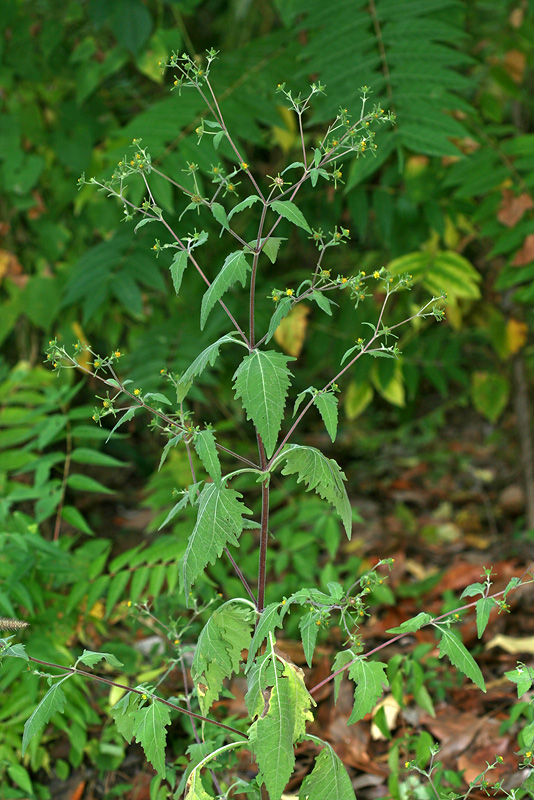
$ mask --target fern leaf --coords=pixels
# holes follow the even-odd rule
[[[235,283],[239,281],[244,288],[247,276],[251,268],[244,252],[240,250],[232,253],[226,258],[222,268],[202,298],[200,327],[203,329],[210,312],[215,304],[219,301],[225,292]]]
[[[282,475],[298,474],[298,482],[303,481],[307,487],[307,491],[314,490],[334,507],[341,518],[348,538],[350,539],[352,528],[352,513],[350,504],[344,484],[346,477],[335,460],[326,458],[318,449],[294,444],[286,446],[280,455],[280,459],[284,459],[286,463],[282,471]]]
[[[187,597],[195,580],[208,564],[214,562],[221,554],[228,543],[238,546],[238,538],[243,529],[243,515],[252,513],[245,505],[238,500],[242,494],[212,483],[205,486],[200,494],[197,520],[189,541],[182,563],[184,588]]]
[[[281,425],[291,374],[287,367],[287,362],[296,359],[273,351],[263,351],[255,350],[243,359],[233,377],[235,394],[236,399],[241,398],[247,415],[247,419],[251,419],[262,439],[268,458],[274,451]]]

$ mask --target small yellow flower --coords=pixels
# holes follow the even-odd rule
[[[141,392],[142,391],[138,388],[136,388],[133,393],[135,396],[139,396]]]
[[[103,406],[104,408],[108,408],[110,407],[110,403],[109,400],[104,400],[103,402]]]
[[[178,80],[175,80],[174,82],[174,86],[177,86],[178,84]]]
[[[532,751],[528,751],[525,753],[525,757],[527,758],[531,758],[532,756]]]
[[[345,277],[344,276],[341,280],[341,283],[344,284],[348,282],[348,279]]]
[[[293,296],[294,293],[293,289],[286,289],[286,295],[289,296]]]
[[[241,165],[240,165],[243,170],[248,170],[249,166],[246,162],[241,162]]]
[[[375,279],[379,279],[380,278],[380,274],[379,271],[376,270],[373,274],[373,276]]]
[[[121,352],[120,350],[116,350],[114,353],[115,357],[119,358],[120,356],[121,358]]]
[[[359,337],[357,340],[358,345],[363,343],[363,338]]]
[[[212,170],[212,171],[214,174],[218,174],[220,171],[218,167],[214,167]]]
[[[340,142],[336,139],[334,139],[332,143],[333,148],[334,147],[338,145],[339,143]]]
[[[408,761],[406,761],[404,765],[406,769],[410,767],[410,762]]]
[[[273,301],[278,302],[279,298],[279,296],[277,295],[273,295]]]
[[[133,165],[131,166],[135,165],[135,161],[133,159],[130,161],[130,165]]]
[[[144,163],[142,162],[140,162],[139,165],[140,168],[143,168],[144,167]]]
[[[127,607],[131,607],[132,606],[132,602],[133,601],[129,600],[127,602]]]
[[[142,156],[138,153],[136,153],[135,156],[135,158],[139,160],[141,157]]]
[[[321,621],[319,620],[317,620],[316,623],[317,626],[320,626],[321,625]]]
[[[161,375],[163,375],[167,372],[166,371],[165,369],[161,369],[160,372]]]
[[[97,359],[93,363],[95,368],[99,368],[101,365],[101,361]]]
[[[235,191],[235,187],[234,184],[228,182],[227,189],[229,192],[233,192]]]
[[[365,277],[366,276],[366,272],[362,270],[361,273],[360,271],[361,276]]]
[[[176,645],[180,644],[180,639],[175,639],[174,642],[175,646]]]
[[[93,422],[94,421],[98,420],[97,419],[96,415],[92,415]]]
[[[147,695],[143,693],[142,695],[142,699],[145,700],[147,699]]]
[[[453,615],[455,619],[459,619],[460,617],[461,616],[457,613],[456,613]]]

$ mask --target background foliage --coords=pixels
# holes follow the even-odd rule
[[[224,113],[250,159],[274,176],[299,143],[293,116],[274,100],[273,89],[283,80],[296,91],[318,76],[328,92],[308,121],[307,136],[313,141],[314,125],[336,114],[340,102],[356,112],[361,84],[397,116],[397,126],[377,133],[378,157],[355,161],[344,169],[342,191],[303,194],[301,211],[329,231],[341,220],[351,231],[351,249],[335,249],[335,266],[343,273],[380,268],[412,273],[422,292],[449,293],[448,322],[417,336],[411,331],[398,344],[404,356],[394,370],[389,361],[365,365],[340,394],[347,461],[368,458],[384,429],[409,451],[414,442],[398,432],[417,428],[435,436],[449,409],[470,403],[491,425],[499,425],[511,396],[518,396],[531,369],[534,286],[534,132],[532,128],[533,2],[500,0],[336,0],[335,12],[319,0],[283,0],[268,3],[137,0],[36,1],[0,0],[0,471],[0,612],[32,622],[32,642],[50,661],[103,638],[133,676],[149,665],[131,643],[125,603],[149,595],[159,603],[159,615],[179,613],[174,562],[184,551],[184,518],[168,535],[153,535],[168,512],[172,488],[183,483],[189,466],[175,450],[158,474],[159,444],[132,420],[128,434],[102,449],[107,434],[90,423],[93,387],[76,379],[58,382],[42,364],[44,345],[56,335],[67,346],[81,338],[103,353],[116,346],[124,350],[123,372],[146,391],[160,387],[160,369],[182,371],[205,344],[225,332],[221,314],[215,308],[202,331],[188,309],[200,296],[203,287],[190,281],[179,300],[173,294],[168,258],[154,258],[150,225],[133,235],[118,207],[76,182],[81,172],[106,179],[135,136],[141,138],[167,173],[181,175],[188,160],[210,170],[213,150],[195,146],[200,105],[195,96],[169,94],[170,75],[163,75],[157,63],[174,49],[201,53],[212,45],[223,52],[214,77]],[[50,756],[50,748],[33,740],[23,766],[19,765],[20,737],[29,699],[40,691],[37,677],[20,678],[16,662],[0,673],[2,692],[10,688],[10,702],[4,706],[0,756],[11,786],[3,798],[45,791],[35,776],[51,770],[64,776],[85,757],[102,770],[118,767],[124,754],[122,740],[95,735],[106,695],[90,707],[81,685],[69,680],[71,719],[69,756]],[[321,581],[340,580],[360,569],[357,554],[333,566],[340,540],[338,525],[318,518],[313,501],[298,509],[280,489],[272,520],[279,532],[273,570],[286,573],[287,594],[320,573]],[[302,351],[310,368],[322,372],[350,346],[359,332],[347,308],[334,330],[314,313],[293,316],[277,334],[277,344],[288,356]],[[219,430],[239,428],[222,366],[205,374],[193,397],[200,412],[204,404],[216,409]],[[310,242],[293,235],[283,258],[259,292],[297,284],[308,265]],[[179,214],[184,204],[170,184],[154,179],[155,198],[166,212]],[[220,262],[217,225],[203,218],[216,264]],[[139,530],[128,527],[128,510],[141,504],[148,509]],[[242,545],[243,570],[254,557],[253,533],[246,533]],[[214,585],[224,581],[231,596],[233,580],[217,564],[210,572]],[[392,322],[405,316],[416,296],[397,301]],[[525,526],[534,527],[534,505]],[[246,239],[247,214],[239,221]],[[304,373],[298,392],[310,385]],[[305,433],[317,436],[318,421]]]

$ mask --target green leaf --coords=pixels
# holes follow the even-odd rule
[[[195,770],[191,775],[187,782],[187,789],[184,800],[215,800],[213,795],[209,795],[204,788],[203,784],[202,784],[200,771]]]
[[[285,465],[282,471],[282,475],[298,474],[298,482],[303,481],[307,487],[307,491],[313,490],[334,507],[341,518],[348,538],[350,539],[352,530],[352,511],[344,484],[346,477],[335,460],[326,458],[317,448],[293,444],[285,447],[279,458],[285,460]]]
[[[238,334],[232,333],[224,336],[208,346],[192,363],[186,371],[181,377],[179,383],[184,386],[202,373],[208,365],[214,366],[216,360],[219,355],[221,345],[227,343],[237,343],[244,344],[240,338],[236,338]]]
[[[422,612],[411,619],[407,620],[400,625],[391,629],[387,629],[386,633],[391,633],[400,634],[414,632],[418,630],[422,627],[432,622],[433,618],[429,613]]]
[[[258,195],[252,194],[232,208],[228,215],[228,221],[236,214],[251,206],[256,202],[260,200],[260,198]]]
[[[279,301],[271,318],[265,343],[269,343],[280,323],[289,313],[293,305],[293,301],[291,297],[284,297]]]
[[[477,372],[472,373],[471,380],[471,396],[474,407],[480,414],[494,424],[504,411],[508,403],[510,394],[510,383],[506,377],[492,372]]]
[[[304,684],[302,670],[284,661],[282,674],[275,669],[273,683],[263,689],[265,704],[262,714],[249,728],[249,743],[256,757],[259,770],[258,780],[265,784],[271,800],[279,800],[292,773],[295,764],[294,743],[305,734],[305,722],[314,720],[310,711],[313,701]]]
[[[367,660],[363,656],[348,668],[348,675],[356,684],[354,697],[355,701],[353,710],[348,720],[348,725],[360,720],[373,709],[384,690],[389,684],[386,674],[387,665],[381,662]]]
[[[484,595],[486,589],[486,585],[479,582],[477,582],[470,585],[465,588],[460,596],[460,600],[465,597],[470,597],[475,596],[479,594]]]
[[[24,756],[29,743],[34,736],[47,724],[55,713],[62,713],[64,709],[66,698],[61,685],[64,681],[70,679],[71,673],[54,684],[53,684],[31,715],[25,724],[22,742],[22,755]]]
[[[262,251],[273,265],[276,261],[279,249],[281,244],[286,239],[278,237],[269,237],[265,243],[262,239]]]
[[[124,423],[131,420],[138,409],[139,410],[140,406],[134,406],[127,410],[122,416],[119,420],[114,426],[109,433],[105,441],[107,443],[115,431]]]
[[[306,736],[316,744],[324,748],[317,756],[313,770],[304,780],[299,791],[299,800],[356,800],[349,775],[341,760],[337,755],[331,745],[315,736]]]
[[[516,670],[505,672],[505,676],[511,681],[517,685],[518,698],[522,697],[526,692],[530,690],[534,682],[534,670],[530,667],[528,667],[521,663],[517,666]]]
[[[173,507],[159,527],[158,531],[171,521],[180,511],[187,507],[190,502],[190,498],[187,492]]]
[[[197,520],[189,541],[183,560],[183,579],[186,596],[188,596],[192,586],[198,576],[209,563],[213,563],[221,554],[228,543],[238,546],[238,538],[243,529],[243,515],[252,513],[245,505],[237,500],[243,495],[230,489],[219,487],[214,483],[205,485],[200,495]]]
[[[61,518],[65,520],[68,524],[89,535],[94,535],[94,532],[89,525],[79,510],[75,506],[69,505],[64,505],[61,511]]]
[[[214,482],[219,486],[221,482],[221,466],[216,446],[216,440],[213,431],[208,429],[194,433],[194,447],[204,467]]]
[[[252,420],[263,442],[268,459],[274,451],[281,425],[291,374],[287,367],[287,362],[296,359],[273,351],[263,351],[255,350],[244,358],[233,377],[235,394],[236,399],[241,397],[248,419]]]
[[[263,641],[268,637],[269,633],[273,633],[277,627],[282,627],[282,619],[280,613],[280,603],[274,602],[265,607],[257,623],[253,638],[249,648],[249,650],[246,667],[246,673],[251,669],[256,654]]]
[[[331,306],[337,306],[338,304],[326,297],[324,293],[315,290],[310,294],[310,299],[314,300],[316,303],[327,315],[332,316]]]
[[[70,488],[82,491],[95,492],[99,493],[112,494],[115,492],[94,479],[86,475],[74,474],[68,477],[67,484]]]
[[[71,460],[76,463],[91,464],[107,467],[127,467],[126,463],[109,455],[90,448],[77,447],[73,450],[71,456]]]
[[[112,654],[103,652],[97,652],[84,650],[83,654],[78,658],[78,662],[81,662],[92,668],[100,661],[104,660],[112,666],[119,668],[124,665]]]
[[[292,201],[282,201],[278,200],[271,203],[271,209],[295,225],[305,230],[311,234],[312,232],[307,222],[299,208]]]
[[[110,709],[110,713],[113,717],[118,730],[128,743],[131,743],[135,732],[136,724],[136,716],[142,696],[128,692]]]
[[[338,416],[338,398],[331,392],[320,392],[314,396],[314,403],[318,409],[332,442],[334,442],[337,434]]]
[[[316,644],[317,637],[320,627],[317,623],[320,618],[319,614],[315,611],[310,611],[303,615],[303,616],[299,622],[299,627],[305,656],[308,666],[312,667],[313,656]]]
[[[232,285],[239,281],[244,288],[247,276],[251,268],[243,251],[239,250],[228,255],[221,269],[202,298],[200,327],[203,329],[212,308]]]
[[[142,746],[147,759],[161,776],[165,778],[165,755],[166,727],[171,723],[169,708],[153,698],[149,705],[138,709],[136,713],[136,723],[134,733],[136,741]]]
[[[221,224],[224,229],[229,230],[229,220],[225,210],[223,206],[219,203],[213,202],[210,207],[213,215],[217,221]]]
[[[478,600],[476,604],[476,618],[478,638],[481,638],[488,624],[492,609],[494,608],[494,602],[492,598],[484,597]]]
[[[443,625],[436,625],[441,635],[439,650],[440,657],[447,655],[452,664],[455,666],[476,684],[482,691],[486,691],[484,679],[479,667],[476,662],[467,649],[456,635],[447,627]]]
[[[184,273],[188,263],[188,253],[184,250],[179,250],[173,257],[170,267],[171,275],[176,295],[179,294]]]
[[[197,688],[197,692],[202,715],[206,715],[214,701],[218,698],[225,679],[239,670],[241,651],[250,645],[254,618],[252,610],[236,603],[228,603],[214,612],[199,636],[191,669],[191,674]]]
[[[165,445],[163,449],[158,468],[158,472],[165,462],[169,452],[172,448],[176,447],[183,438],[185,431],[180,431],[177,435],[173,436]]]

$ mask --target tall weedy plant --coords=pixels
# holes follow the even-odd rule
[[[363,156],[374,152],[374,127],[394,120],[378,106],[368,107],[368,88],[361,87],[362,108],[355,122],[343,107],[315,147],[308,147],[303,120],[313,98],[325,89],[313,83],[307,96],[295,96],[282,84],[276,89],[296,115],[302,148],[301,158],[274,176],[259,176],[229,131],[210,81],[210,70],[217,53],[209,50],[205,67],[186,56],[173,55],[166,67],[175,71],[174,90],[194,89],[202,96],[207,110],[196,130],[199,141],[211,136],[214,150],[226,148],[225,167],[219,163],[211,168],[212,194],[204,197],[198,165],[188,163],[189,188],[158,171],[142,141],[133,140],[132,155],[121,160],[108,182],[88,181],[123,203],[126,220],[139,219],[135,230],[150,223],[164,228],[172,241],[153,244],[157,255],[169,248],[173,255],[170,269],[174,289],[178,295],[188,266],[206,285],[199,312],[202,330],[217,304],[227,316],[228,331],[200,353],[182,375],[165,373],[175,396],[144,392],[117,374],[118,350],[103,358],[84,342],[77,343],[72,354],[57,339],[49,343],[48,358],[55,370],[82,369],[100,380],[107,390],[92,418],[98,423],[111,415],[117,420],[110,434],[144,408],[167,438],[160,466],[174,447],[185,447],[191,468],[191,484],[185,488],[163,524],[171,522],[186,506],[193,506],[197,517],[180,565],[181,587],[195,618],[208,607],[195,594],[197,579],[218,559],[227,559],[242,584],[243,594],[218,603],[198,637],[190,669],[195,691],[189,694],[182,650],[190,620],[173,642],[186,680],[186,705],[162,698],[152,684],[126,688],[122,699],[110,710],[117,726],[128,741],[138,740],[161,779],[166,777],[172,796],[195,800],[239,794],[280,800],[294,769],[296,744],[307,738],[318,747],[315,766],[300,788],[300,797],[312,800],[348,800],[355,797],[348,773],[331,745],[306,731],[313,718],[314,693],[333,680],[336,698],[344,673],[355,683],[354,707],[348,723],[363,719],[389,685],[402,706],[404,700],[398,660],[389,664],[372,657],[391,642],[431,624],[439,636],[439,651],[484,691],[483,673],[454,630],[463,610],[476,606],[479,635],[485,630],[492,608],[507,609],[506,596],[525,576],[512,580],[505,591],[491,595],[491,570],[485,570],[482,582],[469,586],[464,595],[478,599],[435,618],[424,611],[391,631],[390,640],[366,652],[361,634],[371,592],[383,579],[393,559],[380,559],[375,568],[344,587],[335,581],[324,587],[305,587],[265,605],[270,536],[277,537],[269,524],[270,484],[274,473],[292,477],[325,500],[325,513],[334,512],[340,517],[347,536],[351,536],[352,513],[342,469],[334,459],[295,439],[300,421],[315,408],[333,443],[337,436],[339,382],[363,357],[397,359],[396,329],[418,318],[443,319],[442,297],[433,297],[406,320],[387,326],[387,310],[393,294],[410,288],[410,276],[392,277],[384,268],[372,273],[337,274],[324,264],[327,252],[348,242],[350,231],[340,225],[328,233],[310,226],[296,203],[302,186],[325,180],[337,187],[342,178],[341,164],[348,155]],[[342,293],[357,309],[368,297],[381,297],[379,306],[371,304],[368,337],[355,340],[325,384],[299,393],[286,411],[296,359],[278,351],[272,341],[279,324],[303,302],[315,304],[322,313],[331,316]],[[245,456],[219,444],[216,427],[197,424],[188,405],[188,394],[195,380],[215,362],[224,347],[237,362],[232,382],[236,401],[244,409],[258,454]],[[276,235],[283,219],[305,232],[314,246],[308,277],[296,288],[271,288],[271,320],[264,331],[256,323],[259,271],[273,271],[283,239]],[[346,644],[333,661],[331,676],[309,687],[303,672],[276,646],[276,635],[290,611],[298,609],[305,660],[311,667],[319,631],[334,619],[342,629]],[[154,173],[171,182],[188,200],[179,221],[189,211],[212,215],[231,244],[223,265],[213,270],[205,230],[177,233],[156,201],[150,186]],[[26,724],[23,749],[65,702],[61,684],[104,659],[113,666],[122,666],[113,655],[85,651],[75,664],[48,678],[51,687]],[[191,764],[180,782],[165,758],[166,730],[171,721],[171,709],[190,717],[198,743],[189,749]],[[209,716],[227,678],[240,671],[247,678],[246,717],[230,725]],[[243,574],[238,557],[239,537],[245,529],[258,529],[257,576]],[[214,772],[229,763],[237,749],[249,750],[258,768],[254,780],[229,779],[230,772]],[[252,206],[258,212],[255,237],[247,242],[233,225],[239,214]],[[241,314],[234,314],[223,300],[226,292],[238,283],[247,291]],[[236,486],[236,479],[248,493],[261,492],[261,515],[255,521]],[[144,181],[145,199],[138,205],[130,200],[126,186],[133,175]],[[3,641],[3,654],[57,667],[29,656],[8,638]],[[432,703],[422,690],[423,670],[412,678],[424,706]],[[433,767],[414,760],[405,764],[432,779]],[[224,470],[221,455],[236,462],[233,471]],[[204,474],[196,474],[193,450],[202,464]],[[122,684],[97,675],[93,678],[117,687]],[[248,186],[251,193],[238,202],[236,196]],[[196,696],[199,711],[194,711],[190,698]]]

